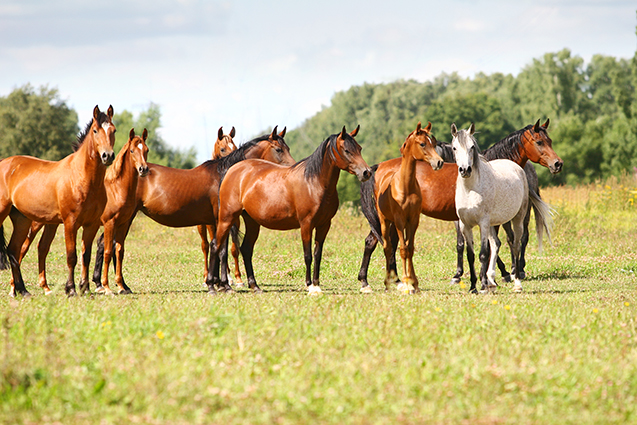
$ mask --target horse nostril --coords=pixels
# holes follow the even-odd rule
[[[468,167],[467,168],[467,173],[469,173],[470,174],[472,170],[472,167],[470,166]]]

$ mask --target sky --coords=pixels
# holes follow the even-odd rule
[[[236,142],[246,141],[277,125],[293,129],[325,107],[335,93],[363,83],[383,83],[401,79],[430,80],[442,73],[458,72],[463,77],[499,72],[516,75],[535,58],[567,48],[588,62],[595,53],[629,59],[637,49],[635,1],[591,0],[518,0],[514,1],[426,0],[359,1],[353,0],[206,1],[202,0],[112,0],[105,2],[78,0],[0,0],[0,97],[28,83],[58,89],[61,99],[78,112],[80,128],[91,119],[93,107],[98,104],[103,111],[112,103],[116,113],[126,109],[136,115],[152,102],[160,105],[162,117],[161,137],[172,146],[183,149],[195,146],[200,162],[209,157],[220,125],[228,132],[232,126],[236,127]],[[340,129],[325,129],[326,136]]]

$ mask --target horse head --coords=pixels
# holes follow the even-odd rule
[[[228,135],[224,135],[222,126],[218,131],[218,137],[215,143],[214,149],[212,157],[213,160],[219,158],[226,156],[233,151],[237,149],[236,145],[234,143],[233,139],[235,135],[235,130],[234,126]]]
[[[479,149],[473,135],[475,131],[474,123],[471,124],[468,130],[458,130],[454,122],[451,126],[452,142],[452,146],[454,153],[460,176],[464,178],[469,178],[474,170],[477,169],[477,163],[479,160]]]
[[[277,130],[278,126],[275,126],[272,132],[266,140],[269,145],[260,158],[266,160],[279,164],[288,166],[296,164],[296,162],[290,154],[288,145],[284,142],[284,137],[286,133],[286,126],[281,132],[277,134]]]
[[[135,134],[134,127],[130,131],[127,145],[134,168],[138,173],[140,177],[146,176],[149,172],[149,168],[147,162],[147,158],[149,149],[146,143],[148,132],[145,127],[141,137]]]
[[[113,149],[115,141],[115,134],[116,128],[112,121],[113,113],[113,108],[111,104],[108,109],[106,114],[102,113],[97,105],[96,105],[93,112],[93,120],[90,128],[90,132],[93,141],[94,147],[102,163],[107,166],[111,164],[115,158],[115,154]]]
[[[348,134],[344,125],[341,132],[336,138],[335,144],[331,146],[333,158],[337,167],[354,175],[362,182],[366,181],[371,177],[372,173],[370,168],[362,157],[361,152],[361,147],[354,138],[358,133],[360,126],[359,124],[351,133]]]
[[[400,150],[403,156],[412,155],[416,161],[428,161],[431,166],[434,170],[440,169],[443,165],[444,161],[436,151],[436,140],[431,134],[431,125],[430,121],[425,129],[421,128],[421,122],[418,122],[416,129],[408,135]]]
[[[552,147],[552,140],[548,135],[547,130],[549,123],[549,118],[545,123],[541,125],[539,120],[531,127],[526,130],[522,136],[523,146],[529,159],[530,160],[548,168],[552,174],[556,174],[560,172],[564,163]]]

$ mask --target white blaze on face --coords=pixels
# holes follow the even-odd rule
[[[141,143],[139,143],[138,146],[137,146],[140,151],[143,151],[143,144]]]

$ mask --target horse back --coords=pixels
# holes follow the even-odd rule
[[[519,214],[523,210],[525,214],[528,204],[528,185],[526,176],[524,171],[519,165],[512,161],[504,159],[497,159],[489,162],[493,173],[494,188],[494,192],[491,211],[491,219],[492,225],[498,225],[509,221]]]

